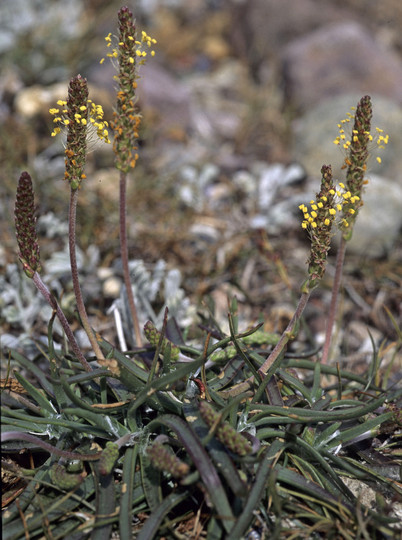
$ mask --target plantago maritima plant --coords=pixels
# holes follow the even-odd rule
[[[398,407],[402,392],[368,373],[363,376],[310,359],[316,352],[290,354],[285,350],[289,341],[295,338],[303,310],[324,275],[334,227],[339,227],[345,243],[350,237],[361,203],[370,138],[371,99],[363,97],[356,110],[351,138],[347,143],[341,122],[339,141],[348,153],[345,164],[348,169],[345,184],[335,184],[330,165],[322,166],[320,188],[314,200],[299,206],[303,216],[301,226],[308,232],[311,242],[307,274],[294,315],[282,336],[263,332],[261,323],[240,333],[237,300],[233,299],[229,307],[229,335],[223,333],[211,312],[205,341],[190,340],[166,309],[161,331],[155,321],[147,321],[143,332],[150,345],[142,347],[129,275],[126,227],[126,176],[135,165],[140,117],[136,109],[137,69],[154,41],[143,31],[138,42],[131,12],[125,7],[119,11],[118,46],[107,55],[116,61],[118,90],[113,122],[115,163],[120,173],[120,240],[126,288],[129,296],[136,344],[134,351],[122,351],[91,330],[82,299],[75,255],[75,225],[78,191],[85,182],[85,164],[91,130],[108,143],[108,132],[102,108],[89,100],[86,80],[79,75],[71,80],[67,99],[51,110],[55,125],[53,136],[66,128],[65,177],[71,190],[69,239],[71,270],[80,317],[100,366],[91,370],[60,307],[39,276],[41,269],[31,177],[24,171],[18,182],[15,217],[19,255],[24,270],[55,311],[48,326],[48,351],[39,346],[42,364],[50,363],[50,374],[13,349],[9,356],[29,373],[29,378],[15,370],[15,378],[27,396],[17,396],[2,407],[4,449],[14,453],[16,440],[51,453],[51,458],[19,473],[30,479],[22,496],[9,505],[4,515],[7,538],[89,536],[94,539],[111,538],[116,531],[121,539],[183,536],[183,528],[205,538],[246,538],[259,529],[265,536],[301,538],[391,538],[399,522],[388,499],[402,494],[397,475],[397,433],[401,420]],[[382,486],[377,492],[379,513],[363,506],[342,479],[342,475]],[[54,351],[52,328],[55,313],[59,318],[76,357],[88,373],[76,373],[70,357]],[[376,454],[382,459],[381,468],[372,469],[367,461],[376,461]],[[389,140],[379,132],[377,143],[382,146]],[[365,446],[348,449],[364,440]],[[373,361],[372,374],[378,365]]]

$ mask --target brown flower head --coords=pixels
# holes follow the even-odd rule
[[[115,77],[118,82],[117,102],[111,125],[114,131],[114,149],[117,169],[125,172],[134,167],[138,158],[137,149],[138,132],[141,118],[136,107],[136,93],[139,65],[144,64],[147,53],[144,49],[144,44],[150,47],[157,41],[147,35],[145,31],[142,32],[140,42],[136,37],[136,29],[131,11],[127,7],[123,7],[118,11],[119,29],[119,39],[117,48],[107,55],[113,59],[117,59],[118,65],[118,76]],[[105,38],[109,47],[112,44],[110,34]]]
[[[215,433],[217,439],[232,452],[240,456],[244,456],[248,454],[253,450],[248,440],[240,433],[235,430],[229,423],[221,421],[220,415],[215,411],[211,405],[204,400],[200,400],[198,403],[200,414],[202,418],[209,428],[217,427]]]
[[[350,140],[343,143],[343,147],[347,152],[344,167],[347,168],[346,179],[346,189],[343,195],[343,215],[340,224],[340,228],[345,239],[348,240],[352,237],[354,223],[355,223],[359,210],[363,204],[362,199],[362,194],[367,168],[367,162],[369,154],[369,145],[373,138],[370,133],[372,114],[372,106],[370,96],[364,96],[358,103],[354,117],[354,123]],[[337,138],[338,144],[344,136],[342,124],[350,120],[351,115],[340,123],[340,137]]]
[[[343,208],[335,201],[336,191],[333,182],[331,166],[324,165],[321,170],[322,178],[320,191],[316,196],[316,200],[310,201],[310,210],[303,204],[298,207],[303,213],[304,218],[302,222],[302,227],[308,230],[311,240],[311,246],[310,255],[308,261],[308,269],[309,277],[303,285],[303,288],[312,289],[317,286],[324,274],[326,265],[327,255],[330,248],[331,239],[333,235],[331,231],[332,227],[337,211]]]
[[[190,469],[189,466],[174,455],[163,445],[158,442],[154,442],[147,450],[147,454],[153,465],[159,469],[170,473],[175,478],[180,479],[187,475]]]
[[[88,88],[86,79],[79,75],[70,80],[67,103],[67,142],[65,152],[65,177],[69,182],[72,190],[79,189],[82,180],[85,176],[84,171],[86,159],[87,143],[88,107]]]
[[[32,278],[35,272],[40,272],[41,270],[39,246],[36,228],[36,221],[34,201],[34,194],[31,177],[27,172],[23,172],[19,179],[17,189],[15,207],[15,220],[16,234],[19,251],[19,258],[23,266],[24,271],[28,277]]]

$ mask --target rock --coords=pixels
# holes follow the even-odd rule
[[[66,81],[47,86],[35,85],[29,87],[23,88],[16,93],[14,103],[16,112],[25,119],[29,120],[39,115],[50,119],[49,108],[57,106],[57,101],[61,99],[66,99],[68,93],[69,81]],[[89,85],[89,97],[97,104],[103,105],[108,103],[109,97],[107,93],[103,90]],[[110,114],[107,108],[104,110]]]
[[[252,72],[260,79],[263,74],[264,66],[267,62],[271,62],[283,48],[292,40],[300,37],[331,21],[343,21],[351,14],[337,4],[336,6],[320,1],[320,9],[317,9],[317,2],[313,0],[258,0],[239,1],[230,3],[230,9],[232,20],[232,30],[230,38],[234,49],[238,55],[246,60]]]
[[[347,92],[372,93],[390,98],[398,102],[402,101],[402,65],[399,57],[391,50],[385,49],[376,42],[371,33],[356,22],[344,22],[325,26],[305,36],[296,39],[286,47],[283,56],[283,68],[287,95],[292,105],[305,110],[320,101]]]
[[[155,62],[151,62],[142,66],[140,71],[141,77],[138,87],[138,93],[141,105],[148,114],[154,113],[158,129],[165,135],[169,135],[171,132],[179,130],[186,132],[190,121],[190,93],[188,88],[179,79],[172,76],[163,66],[159,65]]]

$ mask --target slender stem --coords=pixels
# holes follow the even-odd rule
[[[302,292],[298,305],[294,314],[288,325],[282,335],[279,341],[271,353],[259,369],[258,372],[262,378],[265,378],[270,371],[270,377],[279,366],[280,360],[279,357],[287,343],[295,337],[295,328],[301,317],[305,307],[310,297],[311,291]]]
[[[138,347],[142,347],[142,340],[138,317],[133,294],[129,270],[128,257],[127,232],[126,221],[126,193],[127,173],[120,170],[120,240],[121,256],[123,269],[124,281],[131,315],[133,324],[136,344]]]
[[[70,189],[69,222],[69,242],[70,260],[72,279],[77,308],[81,319],[82,324],[90,342],[93,350],[98,360],[104,360],[105,358],[97,341],[89,321],[82,295],[79,279],[76,255],[76,245],[75,241],[76,233],[76,211],[78,195],[78,189]]]
[[[340,288],[347,241],[345,239],[342,235],[340,244],[337,255],[334,281],[332,291],[330,307],[326,330],[325,339],[322,356],[321,363],[326,364],[328,360],[330,349],[333,328],[336,316],[339,293]]]
[[[51,454],[57,455],[66,459],[75,460],[96,461],[101,457],[102,451],[92,454],[82,454],[59,449],[60,448],[55,447],[35,436],[24,432],[18,431],[14,432],[12,431],[10,432],[3,432],[1,435],[1,441],[4,442],[12,440],[21,440],[35,444],[47,451]]]
[[[65,333],[74,353],[81,364],[86,371],[90,372],[92,369],[85,358],[73,334],[69,324],[64,314],[56,300],[42,280],[39,274],[35,271],[32,277],[33,282],[39,291],[50,305],[52,309],[54,309],[59,320],[63,328]]]

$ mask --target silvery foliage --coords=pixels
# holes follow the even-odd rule
[[[167,269],[165,260],[160,260],[151,268],[147,268],[143,260],[132,260],[129,265],[133,292],[140,324],[142,326],[150,319],[158,328],[162,328],[165,306],[169,308],[169,317],[174,317],[180,326],[187,326],[193,319],[194,311],[190,304],[190,300],[186,297],[184,291],[180,286],[182,277],[179,269]],[[122,287],[120,297],[115,303],[122,316],[125,333],[128,340],[133,334],[130,312],[125,287]]]
[[[40,323],[47,325],[52,315],[52,310],[41,294],[37,290],[33,282],[24,273],[20,264],[8,264],[5,273],[0,276],[0,301],[1,319],[10,325],[19,327],[18,334],[3,333],[1,337],[1,348],[14,348],[23,349],[28,356],[35,355],[38,351],[32,338],[32,330],[36,324]],[[55,252],[43,264],[42,279],[49,289],[59,297],[63,294],[62,309],[74,311],[75,307],[75,297],[72,291],[66,293],[66,289],[72,289],[68,284],[71,280],[71,271],[68,244],[66,240],[63,250]],[[85,292],[88,296],[95,297],[99,295],[100,283],[90,278],[96,275],[97,266],[99,261],[99,250],[94,246],[90,246],[85,253],[77,247],[77,264],[80,273],[85,273]],[[45,236],[49,238],[64,237],[66,224],[51,212],[38,218],[37,228],[40,236]],[[56,318],[53,328],[58,334],[63,335],[61,326]],[[47,344],[47,336],[35,336],[35,338]],[[55,348],[61,348],[58,344],[54,342]]]
[[[37,291],[32,281],[28,278],[17,264],[10,264],[6,266],[5,274],[0,275],[0,298],[1,318],[10,325],[19,325],[23,331],[16,336],[10,333],[3,333],[1,337],[1,348],[15,348],[24,349],[29,356],[34,355],[37,350],[31,338],[31,330],[39,318],[47,322],[51,318],[52,311],[41,295]],[[44,335],[44,342],[48,338]]]

